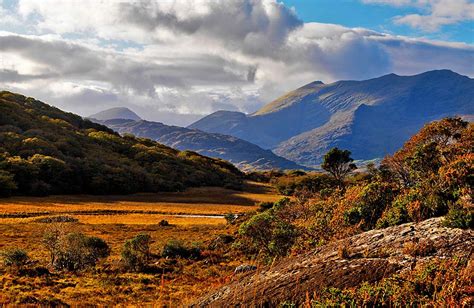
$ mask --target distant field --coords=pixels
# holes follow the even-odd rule
[[[107,262],[116,267],[120,259],[120,250],[125,241],[141,232],[148,232],[153,237],[152,251],[159,254],[165,243],[172,239],[205,247],[220,234],[233,234],[237,227],[227,225],[222,215],[229,213],[242,213],[255,210],[260,201],[276,201],[281,197],[269,186],[256,183],[247,183],[242,192],[211,187],[190,189],[181,193],[140,194],[124,196],[54,196],[42,198],[18,197],[0,200],[0,250],[16,247],[27,250],[32,258],[38,260],[41,265],[47,266],[48,254],[41,243],[43,234],[53,224],[37,222],[41,218],[65,215],[78,219],[78,223],[63,223],[64,228],[103,238],[112,247],[112,253]],[[182,260],[171,273],[166,273],[161,281],[161,274],[115,273],[111,276],[101,274],[85,273],[78,276],[65,274],[59,274],[47,279],[43,277],[32,278],[26,277],[16,278],[7,274],[0,277],[0,303],[13,303],[20,297],[30,297],[38,299],[53,298],[69,304],[154,303],[159,303],[174,306],[208,291],[228,280],[234,268],[245,260],[221,260],[215,264],[202,264],[202,262],[189,262]],[[167,220],[172,226],[162,227],[157,224],[162,220]],[[140,281],[152,281],[145,285]],[[196,215],[199,217],[190,217],[186,215]],[[11,279],[16,279],[14,285]]]

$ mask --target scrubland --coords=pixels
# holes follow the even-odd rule
[[[21,275],[1,268],[0,293],[0,303],[37,304],[139,304],[151,303],[155,305],[174,306],[185,303],[229,281],[235,267],[247,261],[238,256],[234,258],[222,257],[219,250],[208,251],[207,247],[222,234],[233,234],[237,227],[226,223],[223,214],[230,213],[238,214],[255,210],[261,201],[277,201],[280,197],[268,184],[246,183],[242,192],[215,187],[193,188],[181,193],[140,194],[125,196],[79,196],[19,197],[4,199],[0,203],[0,250],[19,248],[27,251],[36,268],[41,267],[49,268],[49,254],[42,243],[44,233],[53,228],[61,228],[71,232],[79,232],[105,240],[111,249],[110,256],[96,266],[94,270],[72,273],[50,270],[49,274],[29,272]],[[149,233],[153,241],[150,248],[153,254],[159,255],[165,244],[171,240],[182,241],[185,245],[201,247],[204,258],[200,260],[153,258],[154,266],[147,271],[139,273],[122,270],[120,252],[125,241],[140,233]],[[39,222],[43,217],[72,216],[78,222],[51,223]],[[158,225],[161,220],[169,221],[170,226]],[[203,215],[199,217],[178,216],[176,215]]]

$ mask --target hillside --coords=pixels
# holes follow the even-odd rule
[[[401,285],[396,283],[408,278],[399,275],[428,264],[433,265],[442,260],[457,258],[470,259],[474,242],[474,230],[451,229],[442,226],[442,218],[434,218],[418,223],[411,223],[379,230],[373,230],[323,246],[305,254],[286,259],[278,263],[242,277],[235,277],[235,281],[201,299],[194,304],[198,307],[239,306],[275,307],[285,303],[300,306],[309,304],[309,297],[320,293],[327,288],[333,288],[331,300],[335,300],[340,296],[341,304],[347,304],[350,298],[338,293],[338,289],[343,289],[360,286],[363,282],[372,284],[383,280],[388,287],[390,282],[389,277],[397,277],[392,282],[394,286]],[[430,248],[416,254],[408,249],[414,243],[431,243]],[[341,247],[347,247],[346,254],[340,254]],[[379,302],[390,301],[381,295]],[[370,293],[369,285],[365,284],[365,289]],[[383,287],[373,288],[374,292]]]
[[[124,107],[118,107],[114,108],[111,108],[97,113],[89,116],[88,118],[100,120],[119,119],[126,119],[133,120],[137,121],[142,119],[138,116],[138,115],[129,109]]]
[[[267,149],[272,149],[276,154],[303,165],[314,166],[320,163],[323,155],[333,146],[350,150],[356,160],[366,160],[383,157],[401,147],[406,140],[428,122],[448,116],[465,115],[467,119],[474,114],[474,80],[447,70],[438,70],[412,76],[400,76],[392,74],[364,81],[342,81],[326,84],[316,81],[289,93],[270,103],[254,114],[248,115],[236,112],[218,111],[196,122],[188,127],[209,132],[228,134],[249,141]]]
[[[67,113],[32,98],[8,92],[0,92],[0,195],[16,194],[21,195],[67,194],[78,193],[107,194],[121,194],[139,192],[172,191],[180,190],[192,186],[240,186],[241,174],[233,165],[221,160],[209,158],[189,151],[181,152],[147,139],[142,139],[129,136],[123,137],[104,126],[91,122],[71,113]]]
[[[238,138],[231,136],[214,133],[208,133],[198,130],[166,125],[157,122],[114,119],[115,120],[101,121],[101,123],[122,134],[128,133],[140,137],[150,138],[170,147],[180,150],[190,150],[206,156],[227,160],[235,165],[240,169],[245,171],[254,170],[287,169],[306,169],[306,168],[284,158],[278,156],[269,150],[265,150],[258,146]]]

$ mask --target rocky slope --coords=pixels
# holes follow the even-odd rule
[[[286,159],[278,156],[269,150],[265,150],[254,144],[232,136],[214,133],[207,133],[199,130],[195,130],[181,127],[167,125],[157,122],[146,121],[142,120],[138,121],[117,119],[113,119],[99,122],[122,134],[129,133],[136,136],[149,138],[179,150],[190,150],[209,157],[224,159],[234,164],[240,169],[245,171],[254,170],[287,169],[308,169],[304,167]]]
[[[249,274],[240,274],[234,277],[234,281],[213,293],[206,296],[197,301],[193,306],[200,307],[210,306],[215,307],[230,306],[249,307],[253,306],[274,307],[286,301],[302,304],[306,294],[328,287],[344,288],[356,286],[365,281],[374,282],[397,273],[409,270],[436,258],[443,258],[455,256],[471,258],[474,245],[474,230],[453,229],[442,227],[442,218],[434,218],[418,223],[411,223],[380,230],[373,230],[323,246],[309,253],[295,257],[288,258],[272,266],[261,269]],[[406,246],[412,243],[429,247],[424,254],[417,255],[407,254]]]
[[[196,122],[188,127],[209,132],[227,134],[249,141],[267,149],[271,149],[278,155],[304,165],[315,166],[320,163],[324,154],[334,146],[351,150],[355,159],[367,160],[382,157],[395,151],[413,134],[428,122],[448,116],[463,115],[468,117],[474,115],[474,79],[446,70],[438,70],[412,76],[400,76],[392,74],[364,81],[340,81],[326,85],[319,81],[308,84],[277,99],[250,116],[237,112],[218,111]]]

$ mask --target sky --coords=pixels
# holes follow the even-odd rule
[[[474,0],[176,0],[144,1],[93,0],[0,0],[0,90],[8,90],[34,97],[65,110],[86,116],[108,108],[120,106],[128,107],[145,119],[183,126],[217,110],[230,110],[251,113],[283,94],[312,81],[319,80],[328,83],[340,80],[363,80],[388,74],[411,75],[434,69],[448,69],[474,78]]]

